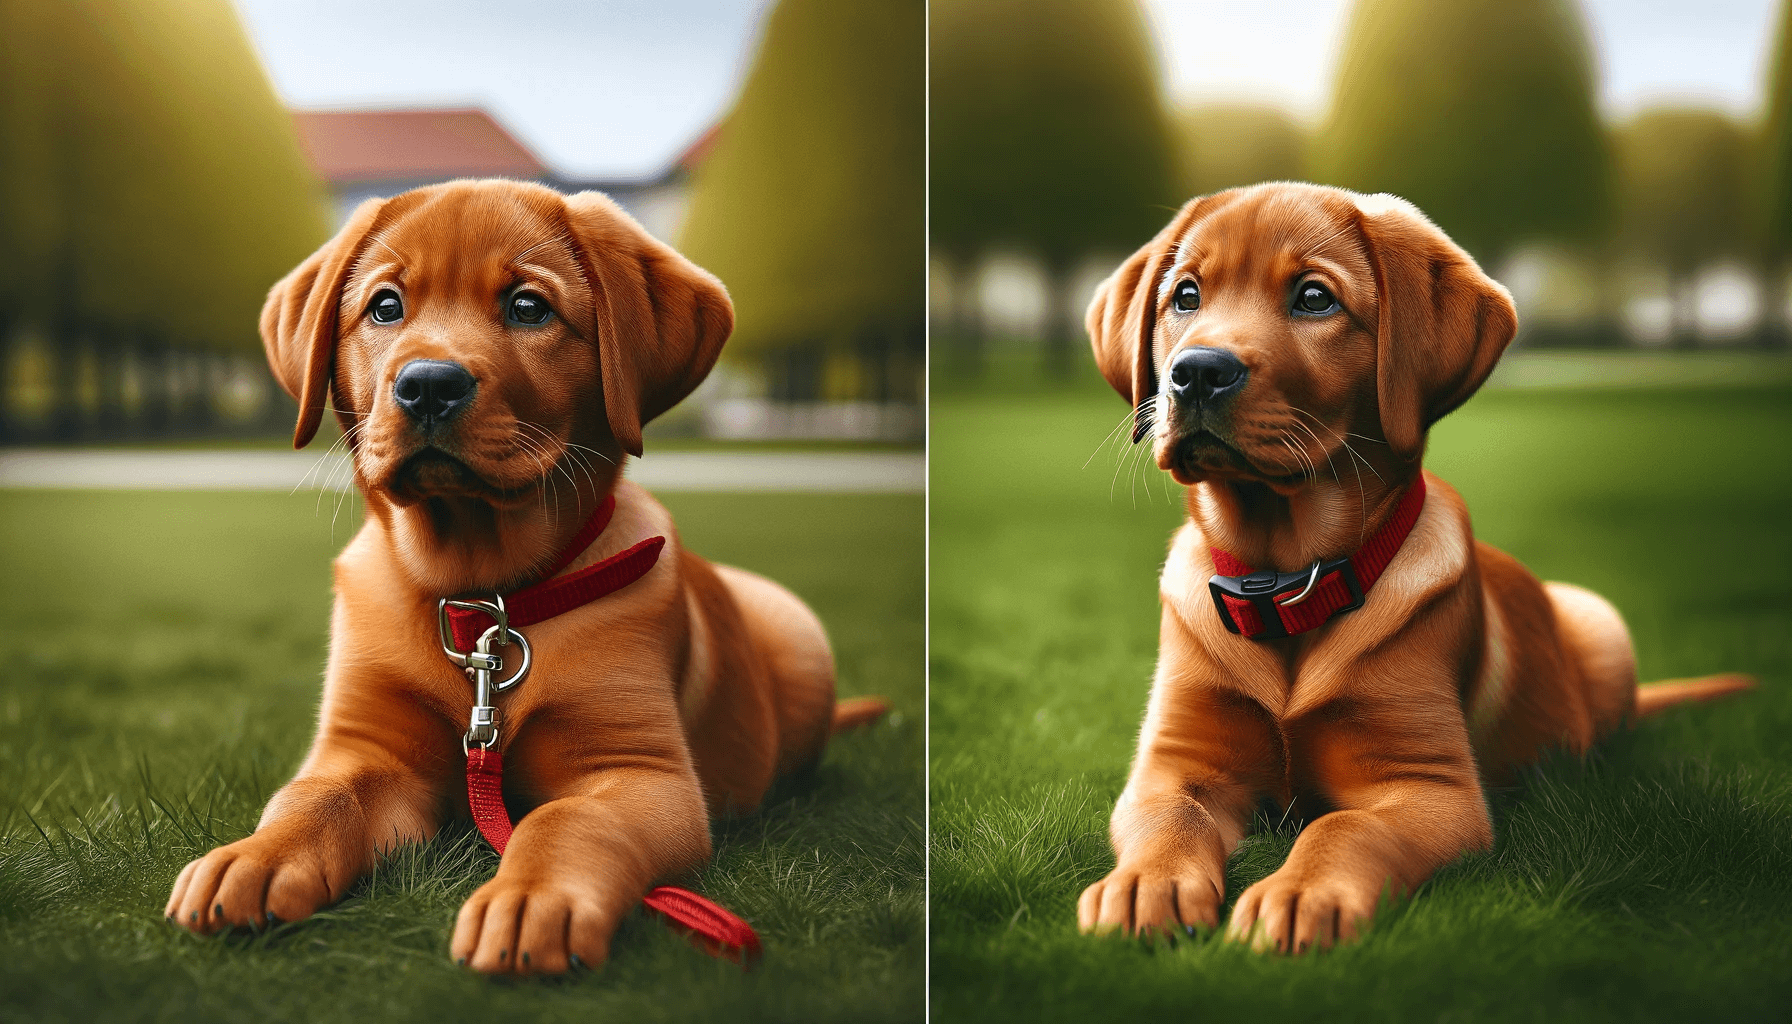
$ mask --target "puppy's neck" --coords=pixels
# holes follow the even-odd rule
[[[577,487],[563,486],[544,492],[540,500],[514,509],[500,509],[472,497],[438,497],[405,506],[369,500],[369,513],[383,522],[397,562],[420,590],[438,597],[469,593],[506,592],[539,580],[613,489],[621,470],[612,469],[580,479]]]
[[[1205,481],[1188,487],[1187,508],[1209,545],[1231,553],[1252,568],[1294,572],[1312,565],[1315,560],[1345,557],[1359,549],[1391,515],[1399,499],[1421,471],[1418,461],[1403,465],[1384,464],[1364,473],[1361,481],[1347,472],[1341,480],[1314,478],[1292,494],[1279,494],[1266,484],[1246,481]]]

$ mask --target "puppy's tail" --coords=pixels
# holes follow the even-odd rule
[[[1638,686],[1634,717],[1641,719],[1682,703],[1707,701],[1754,688],[1757,680],[1750,676],[1736,672],[1695,678],[1670,680],[1645,684]]]
[[[831,732],[836,734],[873,723],[887,713],[891,707],[887,700],[877,697],[854,697],[837,702],[834,709]]]

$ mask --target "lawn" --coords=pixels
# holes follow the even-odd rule
[[[267,796],[293,772],[310,737],[325,649],[330,559],[350,533],[349,510],[332,526],[332,497],[265,494],[0,492],[0,660],[7,668],[0,690],[0,1020],[600,1020],[918,1020],[924,988],[923,511],[920,496],[666,495],[693,550],[779,578],[816,607],[835,641],[842,694],[884,693],[898,709],[887,722],[837,741],[813,779],[779,788],[759,815],[714,826],[717,858],[693,885],[751,920],[767,946],[764,964],[750,974],[694,951],[657,922],[634,915],[603,970],[564,980],[492,981],[452,967],[446,951],[455,909],[496,867],[497,857],[464,825],[393,857],[332,910],[261,936],[197,939],[159,917],[177,868],[202,851],[249,833]]]
[[[1645,679],[1734,669],[1759,675],[1761,690],[1723,704],[1678,709],[1607,742],[1585,761],[1555,760],[1494,800],[1497,848],[1454,865],[1380,919],[1364,941],[1323,954],[1284,959],[1204,937],[1154,949],[1129,939],[1076,934],[1075,897],[1112,867],[1105,822],[1127,774],[1157,648],[1156,574],[1181,511],[1163,476],[1115,461],[1112,444],[1082,466],[1127,409],[1109,390],[1074,385],[1036,394],[957,392],[935,400],[932,418],[931,791],[932,999],[936,1020],[1250,1019],[1357,1020],[1785,1019],[1792,1008],[1792,438],[1792,391],[1782,383],[1701,390],[1502,390],[1485,392],[1434,430],[1427,464],[1465,494],[1481,537],[1515,554],[1542,576],[1582,583],[1607,595],[1629,618]],[[1228,902],[1285,858],[1297,825],[1266,817],[1229,864]]]

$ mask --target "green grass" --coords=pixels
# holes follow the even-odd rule
[[[714,826],[717,856],[694,886],[750,919],[766,942],[766,962],[752,974],[706,957],[639,913],[626,923],[604,970],[567,980],[493,981],[451,967],[446,946],[458,904],[496,869],[497,857],[464,825],[395,857],[333,909],[262,936],[197,939],[159,917],[176,870],[196,854],[249,833],[267,796],[293,772],[311,734],[325,648],[330,559],[351,530],[307,495],[0,492],[0,665],[0,1020],[668,1020],[915,1020],[922,1014],[924,965],[922,507],[919,496],[670,495],[665,498],[693,550],[781,579],[818,609],[835,642],[842,693],[885,693],[898,710],[887,722],[835,742],[814,779],[781,787],[759,815]]]
[[[1782,386],[1696,391],[1487,391],[1434,430],[1427,464],[1464,493],[1481,537],[1515,554],[1542,576],[1585,584],[1607,595],[1629,618],[1645,679],[1737,669],[1759,675],[1761,690],[1726,703],[1679,709],[1607,742],[1586,760],[1553,761],[1495,800],[1496,849],[1447,868],[1413,898],[1385,912],[1363,942],[1299,959],[1262,955],[1207,937],[1156,949],[1122,938],[1093,939],[1075,933],[1075,897],[1112,866],[1105,825],[1132,755],[1157,649],[1156,575],[1181,512],[1155,472],[1149,490],[1105,451],[1080,468],[1126,409],[1111,392],[1072,383],[1047,394],[960,392],[935,401],[932,418],[931,793],[932,999],[937,1020],[1254,1019],[1346,1020],[1783,1019],[1792,1008],[1792,534],[1792,393]],[[1264,819],[1229,865],[1228,899],[1281,864],[1295,836],[1293,825]]]

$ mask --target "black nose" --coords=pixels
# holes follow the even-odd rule
[[[1209,402],[1232,395],[1242,388],[1248,375],[1247,369],[1237,357],[1225,350],[1211,347],[1189,347],[1180,351],[1171,361],[1169,390],[1177,401]]]
[[[411,361],[401,368],[394,381],[394,398],[410,417],[428,426],[447,421],[463,411],[470,402],[475,388],[475,379],[467,369],[456,362],[420,359]]]

